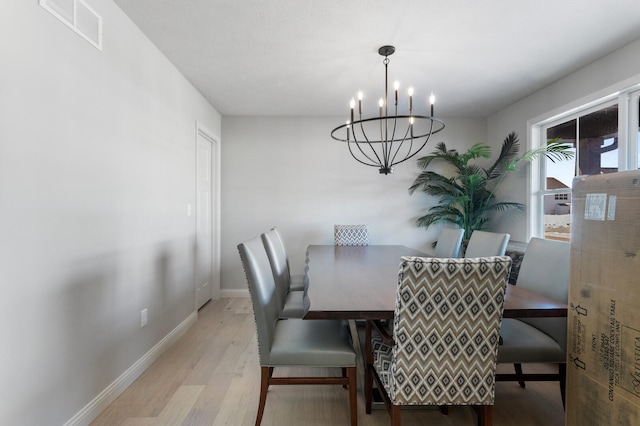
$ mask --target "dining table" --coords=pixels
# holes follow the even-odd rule
[[[392,320],[394,315],[396,296],[401,257],[408,256],[432,257],[416,249],[400,245],[339,246],[331,245],[309,245],[307,251],[307,274],[308,282],[307,295],[309,307],[303,318],[308,320],[327,319],[349,320],[352,336],[358,336],[354,340],[363,359],[367,357],[364,352],[363,333],[356,328],[355,320]],[[566,317],[568,308],[565,304],[512,284],[506,284],[503,317],[508,318]],[[509,381],[518,380],[518,375],[502,373],[496,375],[496,381]],[[540,380],[557,380],[554,374],[543,373],[528,376]],[[380,397],[374,388],[373,408],[384,408]]]
[[[400,260],[402,256],[429,256],[423,252],[406,246],[395,245],[342,246],[328,245],[309,245],[307,251],[307,268],[309,308],[305,314],[304,319],[382,320],[392,319],[394,315]],[[567,305],[531,291],[511,284],[507,284],[504,303],[503,318],[567,317]]]

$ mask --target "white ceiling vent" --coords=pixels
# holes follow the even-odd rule
[[[102,51],[102,18],[83,0],[39,0],[40,6],[62,21],[66,25],[98,49]]]

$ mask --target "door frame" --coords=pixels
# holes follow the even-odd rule
[[[198,137],[200,136],[208,140],[212,145],[211,153],[212,157],[211,162],[212,173],[211,218],[212,240],[211,245],[213,254],[212,259],[211,290],[212,292],[212,300],[217,300],[220,296],[220,273],[221,255],[220,250],[221,246],[220,235],[221,228],[220,223],[220,215],[221,211],[220,202],[220,179],[221,175],[220,170],[220,137],[216,135],[200,122],[196,120],[196,128],[194,144],[194,149],[195,153],[194,158],[194,198],[197,205],[197,151]],[[194,257],[194,307],[197,302],[195,291],[197,285],[196,281],[197,277],[197,254]],[[197,209],[194,209],[196,212],[193,223],[195,237],[197,230]]]

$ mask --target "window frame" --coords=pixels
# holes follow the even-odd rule
[[[618,108],[618,171],[640,169],[639,153],[640,137],[638,131],[639,127],[640,83],[636,83],[618,91],[611,91],[606,95],[595,96],[590,100],[585,100],[572,107],[566,107],[563,112],[551,114],[546,118],[530,121],[528,125],[528,133],[531,150],[546,144],[547,129],[560,124],[586,115],[603,108],[617,104]],[[528,241],[531,237],[544,238],[544,196],[571,193],[571,188],[550,190],[546,189],[546,159],[535,159],[530,165],[527,185],[529,205],[527,212],[527,227],[526,236]],[[579,158],[575,158],[576,166]],[[578,146],[575,153],[578,155]]]

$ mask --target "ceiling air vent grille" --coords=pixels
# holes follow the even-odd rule
[[[102,18],[83,0],[39,0],[39,5],[53,15],[99,50],[102,50]]]

